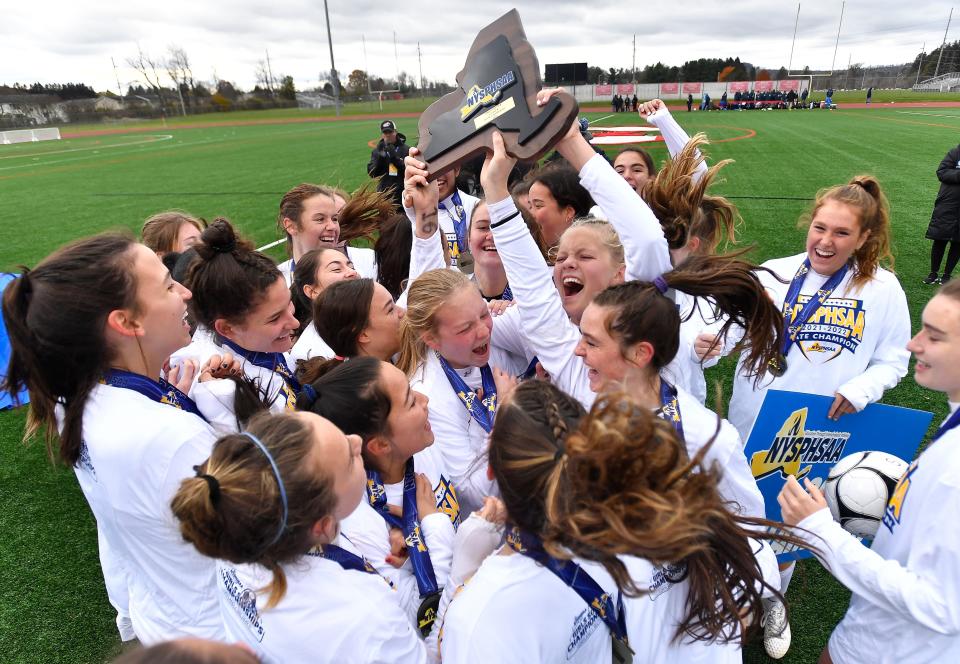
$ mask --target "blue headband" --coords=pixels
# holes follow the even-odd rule
[[[281,522],[276,534],[271,541],[264,548],[268,548],[273,545],[279,540],[286,528],[288,516],[288,502],[284,484],[278,467],[273,457],[267,448],[256,436],[249,432],[245,431],[239,433],[250,439],[259,449],[268,460],[272,468],[277,483],[281,501],[282,511],[282,517]]]

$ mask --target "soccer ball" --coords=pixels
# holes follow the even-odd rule
[[[877,451],[866,451],[851,454],[839,460],[831,470],[823,488],[827,503],[833,517],[845,530],[858,537],[871,539],[875,536],[890,497],[898,481],[908,468],[907,462],[891,454]]]

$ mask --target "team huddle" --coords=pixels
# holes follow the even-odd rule
[[[960,529],[949,527],[960,493],[960,432],[960,283],[947,282],[924,308],[922,329],[912,338],[906,296],[892,270],[889,206],[878,180],[865,175],[815,193],[799,253],[755,266],[741,252],[718,254],[734,237],[739,216],[731,202],[708,191],[725,162],[706,167],[703,136],[688,137],[660,100],[640,104],[639,115],[661,130],[671,156],[659,171],[648,153],[628,147],[610,164],[583,136],[576,120],[556,146],[559,158],[520,177],[498,133],[479,173],[482,200],[456,189],[456,171],[430,173],[415,147],[405,157],[400,207],[389,193],[302,183],[283,196],[277,216],[290,256],[278,266],[221,217],[208,224],[173,211],[147,219],[140,242],[124,234],[102,234],[65,245],[11,282],[2,295],[12,351],[3,389],[30,392],[27,436],[39,433],[74,472],[96,520],[101,568],[121,637],[148,646],[123,655],[124,662],[741,662],[743,643],[758,633],[773,658],[785,655],[791,636],[785,599],[794,565],[777,563],[773,545],[806,547],[854,595],[820,662],[911,662],[960,661]],[[871,549],[835,522],[818,487],[789,478],[779,497],[784,523],[770,521],[743,449],[769,389],[826,395],[832,419],[863,410],[905,377],[912,352],[919,385],[948,395],[952,414],[901,478]],[[739,355],[727,421],[708,408],[704,369],[730,354]]]

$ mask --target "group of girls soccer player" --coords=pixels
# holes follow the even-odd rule
[[[957,416],[960,388],[960,287],[951,281],[925,307],[922,328],[911,341],[906,297],[891,270],[889,206],[877,180],[863,175],[815,194],[805,244],[797,254],[754,266],[742,254],[717,255],[721,239],[734,240],[736,208],[707,191],[725,162],[706,167],[701,135],[690,140],[658,99],[640,106],[640,116],[661,129],[672,158],[659,171],[648,153],[628,147],[610,164],[585,141],[575,122],[555,147],[562,159],[510,186],[515,163],[496,132],[480,176],[485,199],[467,199],[456,190],[455,171],[434,175],[414,147],[406,161],[403,211],[378,193],[303,183],[283,195],[276,218],[290,257],[278,266],[221,217],[208,224],[178,211],[154,216],[144,224],[142,244],[124,234],[103,234],[68,244],[23,273],[3,291],[3,312],[13,347],[4,389],[31,393],[26,435],[39,434],[74,471],[95,518],[103,577],[122,638],[143,644],[123,661],[406,662],[740,662],[744,643],[758,633],[773,656],[783,656],[791,637],[784,598],[793,567],[778,567],[772,543],[808,547],[853,594],[849,610],[821,655],[821,662],[956,661],[960,654],[960,530],[949,526],[960,491]],[[871,550],[835,524],[817,487],[790,479],[779,496],[786,524],[770,522],[743,450],[768,388],[829,395],[831,418],[862,410],[905,376],[912,351],[919,385],[948,394],[952,414],[902,480]],[[864,315],[856,340],[828,358],[811,351],[805,327],[838,301]],[[707,407],[704,368],[729,352],[739,354],[728,423]],[[374,249],[352,246],[377,229]]]

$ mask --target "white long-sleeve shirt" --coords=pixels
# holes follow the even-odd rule
[[[449,604],[440,635],[440,648],[444,664],[466,664],[546,662],[608,662],[611,658],[611,639],[609,629],[580,596],[549,570],[523,554],[491,555]],[[628,639],[635,654],[634,661],[664,664],[703,662],[730,664],[741,661],[740,648],[735,644],[707,644],[685,640],[674,641],[677,626],[686,613],[687,581],[668,581],[663,569],[641,559],[623,556],[622,559],[636,585],[651,591],[637,598],[624,598],[625,620]],[[600,564],[577,560],[601,588],[615,598],[618,592],[614,581]]]
[[[955,428],[930,445],[909,468],[895,490],[871,548],[866,547],[833,520],[828,509],[820,510],[799,523],[798,527],[812,532],[807,539],[822,552],[820,559],[833,575],[853,593],[848,611],[831,636],[829,643],[830,656],[835,664],[851,664],[864,661],[865,653],[877,664],[912,664],[960,661],[960,529],[956,522],[957,507],[960,503],[960,429]]]
[[[672,158],[677,156],[690,140],[689,136],[672,115],[665,105],[647,117],[647,122],[659,128]],[[693,175],[694,182],[698,180],[709,170],[705,162],[701,161]]]
[[[195,415],[155,401],[132,390],[99,384],[94,387],[83,412],[83,451],[74,471],[97,522],[102,558],[107,558],[104,575],[122,572],[123,577],[108,580],[108,587],[127,587],[129,614],[138,639],[146,645],[187,636],[222,640],[224,635],[215,596],[215,562],[200,555],[192,545],[184,541],[169,504],[183,479],[194,476],[193,466],[202,463],[209,455],[216,436],[208,424]]]
[[[910,318],[905,294],[896,277],[889,271],[878,268],[873,278],[857,290],[852,287],[853,269],[849,271],[830,297],[803,327],[787,355],[787,371],[778,379],[766,373],[755,390],[752,378],[744,377],[741,363],[738,367],[729,408],[729,419],[739,431],[743,440],[747,441],[768,388],[830,396],[842,394],[858,411],[881,398],[885,390],[894,387],[907,372],[909,356],[906,345],[910,338]],[[803,254],[767,261],[763,265],[789,282],[807,257]],[[758,276],[777,307],[782,309],[790,283],[782,283],[765,272],[759,272]],[[804,304],[829,278],[810,269],[801,290],[799,305]]]
[[[426,649],[411,623],[398,606],[390,586],[378,575],[343,568],[337,563],[312,552],[293,563],[283,565],[288,589],[276,607],[265,609],[272,573],[258,564],[238,565],[222,562],[217,571],[221,612],[229,640],[245,642],[267,664],[312,664],[350,662],[361,664],[426,663]]]

